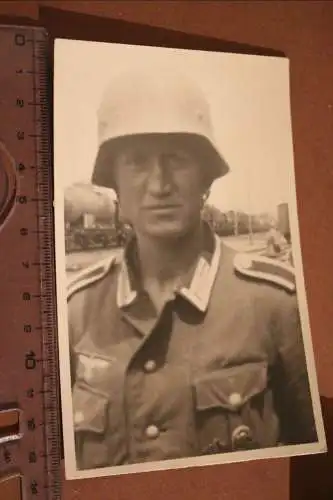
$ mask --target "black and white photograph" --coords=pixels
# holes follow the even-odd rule
[[[326,445],[318,388],[304,277],[297,208],[301,205],[295,180],[288,58],[56,39],[54,59],[54,197],[58,331],[63,435],[66,479],[75,479],[219,464],[326,452]]]

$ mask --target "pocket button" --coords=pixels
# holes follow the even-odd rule
[[[151,439],[154,439],[158,437],[159,435],[159,430],[157,426],[155,425],[150,425],[146,428],[145,432],[146,436]]]
[[[146,373],[151,373],[155,371],[156,369],[156,362],[154,360],[150,359],[151,360],[147,360],[144,365],[144,369]]]
[[[84,419],[84,415],[82,411],[77,411],[76,413],[75,411],[74,418],[74,422],[77,424],[81,424]]]
[[[234,392],[235,393],[231,393],[229,397],[229,403],[233,408],[237,409],[242,403],[242,398],[240,393]]]

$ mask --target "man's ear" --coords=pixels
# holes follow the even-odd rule
[[[210,188],[207,188],[204,192],[202,196],[203,203],[207,203],[206,202],[210,194]]]

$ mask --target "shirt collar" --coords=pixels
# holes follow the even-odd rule
[[[181,286],[175,293],[180,295],[202,312],[206,312],[220,261],[221,245],[218,237],[210,232],[211,240],[213,240],[213,245],[211,244],[209,249],[205,248],[199,256],[194,269],[189,277],[188,285]],[[117,304],[119,308],[123,308],[132,304],[137,297],[140,289],[140,285],[139,281],[135,276],[132,270],[132,266],[135,266],[136,258],[135,245],[133,239],[125,249],[120,270],[118,277],[117,294]]]

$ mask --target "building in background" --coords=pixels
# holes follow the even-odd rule
[[[291,244],[291,231],[290,227],[289,210],[288,203],[286,202],[282,202],[278,205],[277,210],[277,222],[278,228],[288,243]]]

